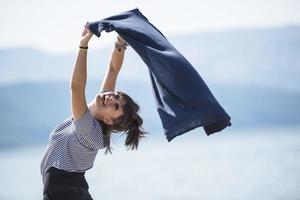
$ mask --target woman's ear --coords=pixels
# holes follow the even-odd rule
[[[103,120],[105,124],[109,125],[113,125],[113,121],[109,118],[106,118],[106,116]]]

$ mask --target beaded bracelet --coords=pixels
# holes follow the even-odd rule
[[[116,42],[115,43],[115,48],[118,49],[119,53],[122,49],[126,50],[127,46],[128,46],[130,45],[126,42],[122,43],[124,44],[120,44]]]

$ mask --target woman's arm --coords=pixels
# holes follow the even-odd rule
[[[116,42],[119,47],[120,48],[114,48],[112,52],[108,68],[107,69],[106,73],[101,86],[101,90],[99,91],[114,91],[118,74],[121,68],[124,58],[124,53],[126,48],[127,47],[123,45],[126,43],[119,35]]]
[[[71,107],[72,111],[73,119],[80,119],[87,109],[87,106],[85,96],[85,89],[87,78],[87,49],[85,49],[79,48],[79,50],[76,61],[75,66],[73,70],[72,76],[70,84],[71,92]],[[88,43],[93,34],[92,33],[89,29],[85,28],[82,34],[82,38],[80,42],[80,46],[83,47],[88,47]]]

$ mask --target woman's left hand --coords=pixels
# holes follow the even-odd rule
[[[82,37],[80,43],[81,46],[87,47],[88,45],[89,40],[92,38],[93,34],[87,26],[85,26],[83,31],[82,33]]]

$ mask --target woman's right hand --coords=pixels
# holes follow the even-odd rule
[[[124,45],[123,44],[127,42],[119,35],[117,35],[117,43]]]
[[[87,26],[85,26],[83,31],[82,33],[82,37],[80,42],[80,46],[87,47],[88,45],[89,40],[92,38],[93,34]]]

